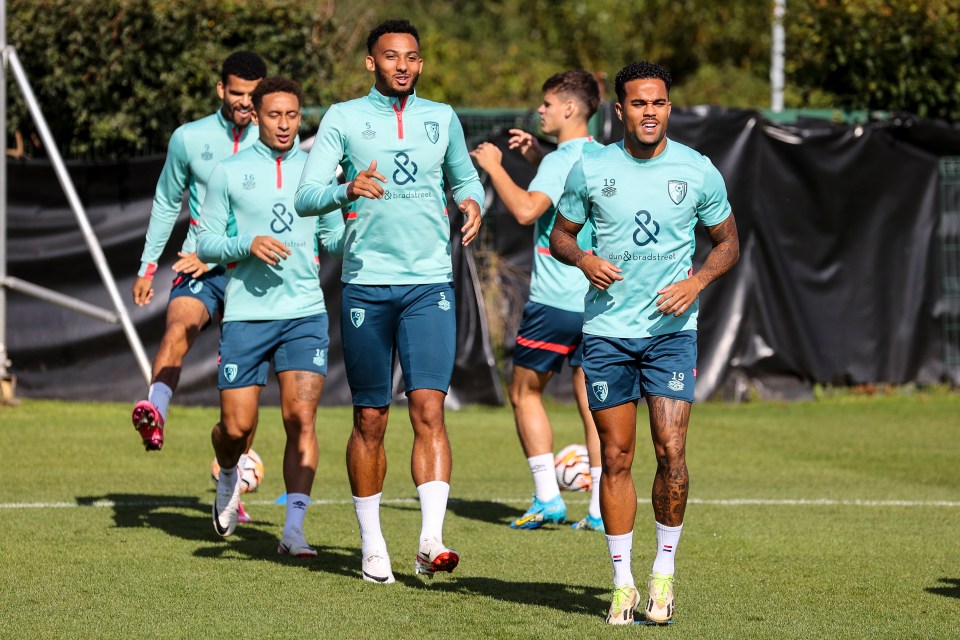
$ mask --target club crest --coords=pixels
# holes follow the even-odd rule
[[[224,366],[224,375],[225,379],[229,382],[233,382],[236,378],[238,373],[238,366],[235,364],[228,364]]]
[[[426,121],[424,125],[428,139],[434,144],[438,143],[440,131],[440,127],[439,123],[432,121]]]
[[[668,192],[669,196],[674,203],[679,205],[684,199],[687,193],[688,185],[686,181],[669,180],[668,183]]]
[[[357,328],[361,326],[364,320],[365,316],[365,310],[360,308],[350,308],[350,316],[352,324]]]
[[[607,398],[608,392],[608,385],[606,381],[600,381],[592,384],[593,391],[598,400],[602,402]]]

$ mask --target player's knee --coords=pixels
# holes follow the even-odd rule
[[[382,443],[386,429],[387,419],[387,407],[358,407],[355,409],[354,422],[354,436],[360,439],[366,443],[375,444]]]
[[[628,473],[630,472],[633,457],[630,451],[622,447],[616,446],[605,446],[602,450],[602,465],[604,474],[616,475]]]

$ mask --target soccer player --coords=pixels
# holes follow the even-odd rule
[[[147,451],[160,450],[164,441],[164,430],[168,404],[178,383],[183,359],[200,331],[223,314],[224,266],[203,263],[196,255],[196,229],[210,174],[218,162],[253,144],[257,139],[257,127],[251,124],[253,111],[251,95],[257,84],[266,74],[266,64],[257,54],[247,51],[238,51],[227,57],[223,63],[217,89],[222,105],[215,113],[176,128],[169,142],[167,156],[157,187],[140,268],[132,289],[135,304],[142,306],[151,302],[157,262],[169,238],[180,211],[184,190],[189,188],[190,224],[187,237],[172,268],[176,274],[167,305],[166,328],[152,366],[152,378],[147,399],[137,403],[132,414],[132,421]]]
[[[444,545],[442,531],[449,491],[451,455],[444,419],[444,402],[453,370],[456,342],[455,305],[451,263],[450,228],[444,190],[447,183],[466,222],[461,228],[463,245],[469,244],[479,232],[483,189],[468,153],[461,125],[451,107],[419,97],[414,90],[423,65],[417,31],[407,20],[389,20],[375,27],[367,38],[366,68],[374,74],[374,85],[368,96],[332,106],[323,118],[297,192],[296,205],[299,215],[340,215],[340,207],[348,206],[344,252],[341,327],[345,364],[354,406],[354,425],[347,447],[347,466],[361,534],[362,574],[366,581],[385,583],[395,582],[386,543],[380,528],[379,506],[386,469],[384,438],[392,396],[393,358],[399,355],[414,435],[411,469],[420,500],[422,525],[414,572],[431,576],[438,571],[452,571],[460,561],[457,552]],[[343,167],[347,183],[329,186],[339,163]]]
[[[624,140],[586,155],[570,171],[551,238],[551,252],[560,260],[580,268],[592,286],[585,309],[583,367],[589,387],[590,402],[601,442],[603,474],[600,502],[614,574],[615,591],[606,621],[611,624],[631,624],[640,601],[631,570],[632,540],[637,501],[631,470],[635,450],[638,399],[646,398],[657,469],[653,480],[652,497],[658,549],[647,585],[649,595],[644,612],[647,620],[665,624],[674,614],[674,559],[682,527],[689,481],[684,453],[696,373],[698,296],[705,287],[732,268],[739,256],[738,235],[722,176],[705,156],[666,137],[671,107],[669,96],[671,77],[663,67],[646,61],[627,65],[616,75],[617,113],[624,125]],[[694,230],[698,220],[704,225],[713,245],[700,270],[693,272]],[[581,250],[576,235],[589,218],[596,231],[596,256]]]
[[[523,225],[534,225],[535,249],[529,299],[524,309],[513,357],[513,375],[509,391],[518,435],[533,477],[535,489],[532,506],[509,526],[521,529],[539,528],[546,522],[564,522],[568,509],[560,493],[554,467],[552,428],[541,398],[546,386],[567,359],[572,369],[573,392],[582,418],[589,455],[592,493],[587,516],[572,525],[578,529],[604,531],[599,507],[600,447],[595,425],[589,410],[584,377],[581,366],[584,299],[589,286],[578,269],[558,262],[550,253],[548,241],[568,171],[584,152],[603,148],[589,136],[588,120],[596,111],[600,101],[599,88],[593,75],[583,70],[568,70],[551,76],[542,86],[543,101],[538,109],[542,133],[556,137],[558,149],[540,159],[539,146],[529,133],[513,129],[509,145],[540,163],[536,175],[526,190],[518,186],[504,169],[501,150],[491,143],[483,143],[470,154],[489,175],[493,185],[507,209]],[[592,231],[587,223],[579,233],[578,240],[581,247],[592,248]]]
[[[271,360],[279,383],[286,441],[283,468],[287,496],[286,520],[278,552],[307,558],[317,553],[304,539],[303,523],[316,470],[318,449],[315,427],[316,411],[327,370],[328,320],[323,293],[318,284],[319,242],[337,252],[342,249],[343,223],[336,215],[317,220],[300,218],[294,214],[294,195],[307,156],[296,145],[301,116],[301,90],[292,80],[276,77],[262,80],[251,96],[259,131],[258,143],[218,164],[211,174],[199,224],[198,258],[227,265],[226,302],[221,338],[218,383],[221,399],[221,420],[212,430],[213,445],[221,471],[212,512],[214,528],[221,537],[232,534],[237,524],[240,482],[237,464],[257,423],[259,398]]]

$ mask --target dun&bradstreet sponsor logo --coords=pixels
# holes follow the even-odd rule
[[[428,199],[434,197],[433,192],[424,190],[422,191],[395,191],[385,190],[383,196],[382,200],[401,199]]]
[[[657,253],[647,254],[634,253],[628,251],[624,251],[619,253],[609,253],[607,259],[611,261],[671,261],[676,259],[676,253],[662,254]]]

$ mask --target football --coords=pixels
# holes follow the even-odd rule
[[[251,448],[247,455],[247,461],[244,469],[241,470],[241,493],[249,493],[255,491],[258,487],[264,476],[265,469],[262,461],[259,455]],[[217,483],[220,471],[220,467],[215,457],[211,464],[211,474],[213,482]]]
[[[592,483],[588,451],[585,445],[579,444],[572,444],[563,448],[555,457],[555,467],[558,484],[561,490],[572,491],[589,491]]]

